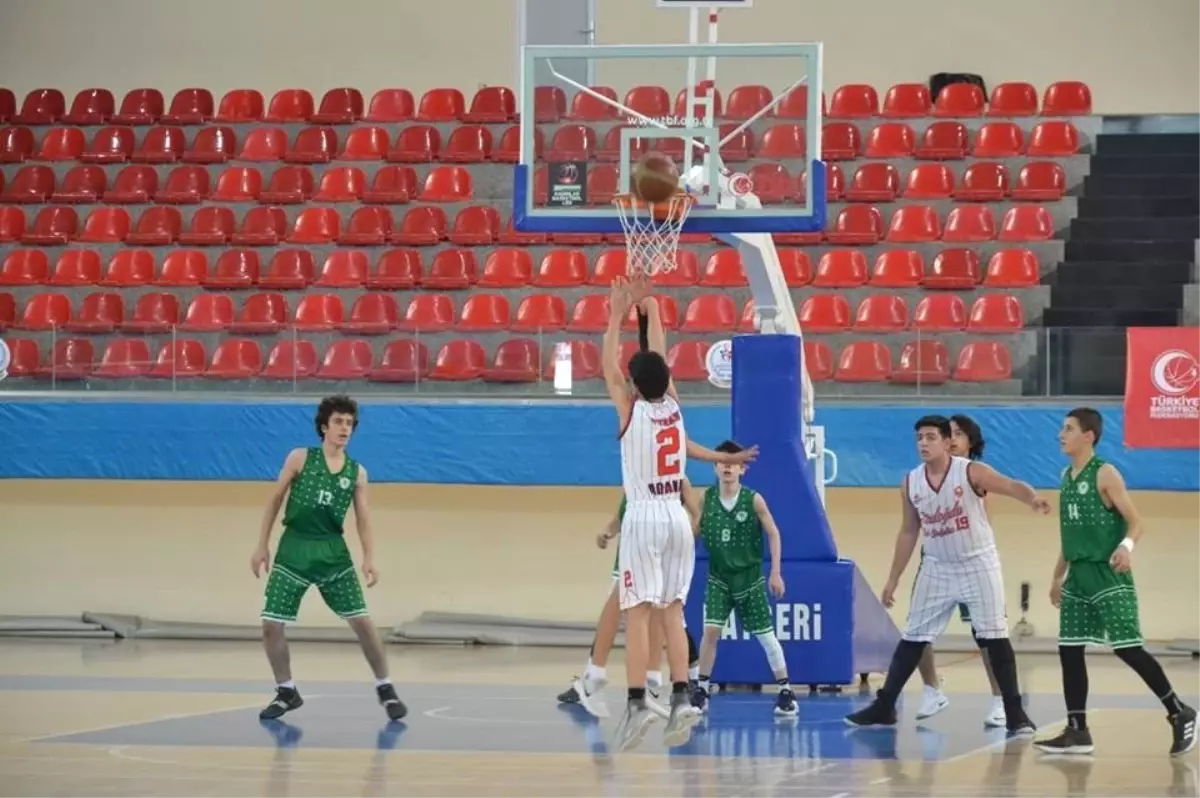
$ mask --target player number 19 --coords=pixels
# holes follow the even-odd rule
[[[1075,521],[1080,520],[1080,513],[1078,505],[1071,503],[1067,503],[1067,513],[1068,519]]]
[[[680,458],[681,438],[679,428],[675,426],[661,428],[655,435],[656,449],[657,477],[666,477],[676,475],[681,471]]]

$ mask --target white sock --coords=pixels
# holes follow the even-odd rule
[[[651,688],[657,688],[662,686],[662,671],[647,671],[646,678],[647,686]]]
[[[389,677],[385,677],[383,678],[375,680],[375,684],[376,688],[391,684],[391,681]]]
[[[782,647],[773,631],[769,631],[755,636],[765,652],[769,665],[773,673],[783,671],[786,667],[786,662],[784,653]]]
[[[698,666],[693,666],[688,669],[688,677],[690,681],[697,681],[699,678],[699,670]]]
[[[584,673],[584,678],[590,681],[602,681],[606,680],[606,668],[594,665],[590,659]]]
[[[778,692],[782,692],[786,690],[791,690],[790,684],[785,676],[777,682]]]
[[[279,683],[277,686],[281,688],[291,689],[295,689],[295,683],[291,680],[287,680],[289,681]]]

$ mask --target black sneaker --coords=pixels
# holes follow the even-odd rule
[[[580,697],[574,685],[574,681],[579,677],[573,677],[572,684],[567,690],[559,694],[556,698],[557,702],[561,704],[580,704]]]
[[[895,726],[897,722],[897,713],[894,705],[889,707],[882,703],[879,697],[880,693],[877,693],[877,699],[867,707],[844,717],[844,722],[850,726],[863,728],[868,727],[888,727]]]
[[[305,703],[295,687],[285,687],[279,686],[276,690],[275,698],[260,712],[259,719],[270,720],[278,718],[290,711],[297,709]]]
[[[1067,725],[1060,734],[1052,738],[1034,741],[1033,746],[1042,753],[1053,755],[1091,755],[1094,751],[1094,744],[1089,731],[1085,729],[1080,730]]]
[[[708,712],[709,700],[709,693],[697,683],[690,689],[690,701],[692,706],[704,713]]]
[[[793,691],[789,688],[784,688],[779,692],[773,713],[777,716],[790,718],[798,716],[798,706]]]
[[[1192,750],[1196,744],[1196,728],[1197,712],[1192,708],[1184,705],[1181,711],[1168,718],[1172,726],[1173,736],[1173,742],[1170,752],[1170,756],[1180,756]]]
[[[390,720],[395,721],[402,720],[407,714],[408,710],[405,704],[399,699],[395,689],[391,683],[377,686],[376,691],[379,702],[384,708]]]

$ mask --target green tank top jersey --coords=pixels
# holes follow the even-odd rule
[[[1060,527],[1063,558],[1069,562],[1107,562],[1126,534],[1127,523],[1115,508],[1106,507],[1097,484],[1098,471],[1106,462],[1094,456],[1073,479],[1070,467],[1064,470],[1060,487]]]
[[[742,487],[731,509],[727,510],[721,500],[719,488],[713,487],[706,491],[700,525],[700,533],[709,554],[710,572],[718,574],[729,574],[751,569],[761,569],[764,553],[762,526],[754,507],[755,491]]]
[[[352,502],[360,465],[347,456],[340,472],[336,474],[330,472],[321,447],[308,448],[305,463],[300,473],[292,482],[283,520],[284,530],[307,537],[343,536],[345,517]]]

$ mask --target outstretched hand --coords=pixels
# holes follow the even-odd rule
[[[638,272],[628,281],[628,286],[631,302],[639,307],[645,312],[650,312],[650,306],[655,304],[651,296],[651,286],[649,278],[645,273]]]
[[[739,465],[754,462],[757,458],[759,451],[759,447],[754,445],[735,453],[728,453],[722,460],[722,462],[734,465]]]
[[[1036,498],[1030,506],[1036,513],[1044,515],[1049,514],[1052,509],[1050,502],[1048,500],[1040,498]]]
[[[623,317],[628,311],[633,301],[629,284],[625,277],[619,276],[612,281],[609,300],[610,315],[619,318]]]

